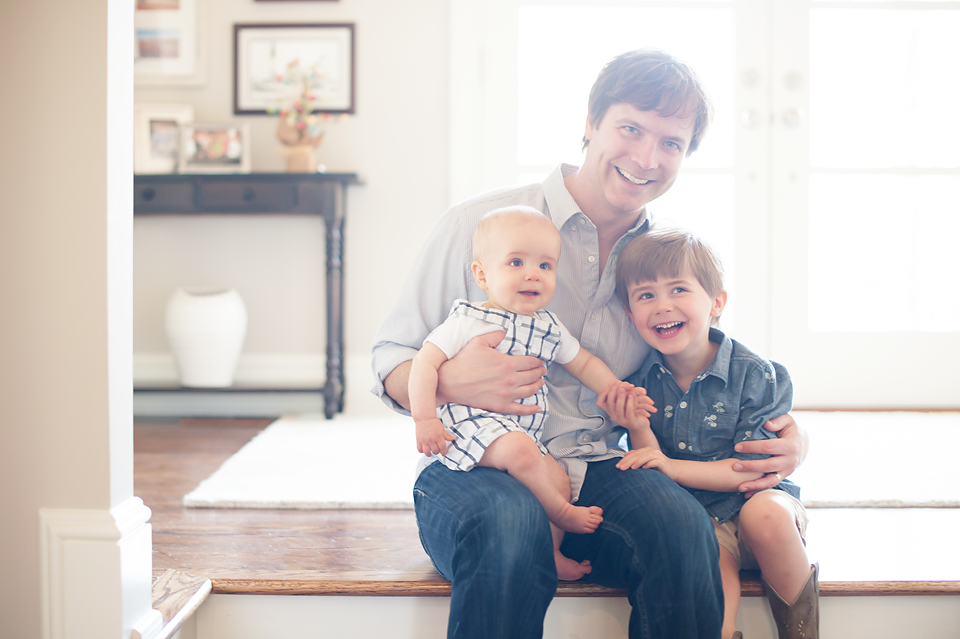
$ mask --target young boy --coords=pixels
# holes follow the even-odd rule
[[[739,459],[760,457],[736,453],[733,446],[744,440],[776,437],[762,426],[770,418],[790,411],[793,389],[785,368],[763,359],[712,326],[717,323],[728,298],[722,282],[722,266],[716,254],[702,241],[681,230],[655,229],[636,237],[623,249],[617,268],[617,293],[637,331],[653,349],[639,369],[627,381],[645,388],[660,411],[650,417],[625,410],[626,402],[612,388],[597,399],[615,422],[625,421],[632,434],[648,425],[659,444],[631,439],[631,449],[618,464],[618,468],[656,468],[693,493],[713,519],[720,547],[720,565],[725,602],[722,637],[741,637],[735,626],[740,594],[739,569],[759,567],[781,638],[818,637],[818,566],[809,564],[804,547],[806,516],[799,499],[799,488],[787,480],[748,499],[736,488],[749,477],[732,469]]]
[[[475,303],[457,299],[447,320],[427,337],[413,362],[409,380],[409,393],[419,452],[437,456],[448,469],[468,471],[477,464],[505,471],[528,487],[543,506],[554,528],[554,547],[559,579],[575,580],[592,571],[588,561],[579,563],[562,555],[558,550],[564,532],[593,533],[603,519],[600,507],[578,507],[570,504],[570,483],[565,473],[540,442],[541,427],[547,414],[547,386],[519,403],[539,405],[541,412],[521,417],[488,412],[456,404],[445,404],[437,417],[436,399],[438,368],[477,335],[502,330],[506,335],[496,350],[504,353],[534,355],[548,363],[555,360],[597,393],[622,384],[630,402],[626,409],[648,415],[653,408],[643,391],[622,383],[601,360],[579,347],[579,343],[545,307],[551,300],[556,288],[556,269],[561,247],[561,236],[552,221],[534,208],[517,206],[491,211],[481,219],[474,232],[472,272],[478,286],[486,292],[488,301]]]

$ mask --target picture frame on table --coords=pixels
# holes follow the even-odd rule
[[[316,98],[314,112],[337,114],[351,114],[355,112],[355,29],[352,23],[335,24],[234,24],[234,115],[267,115],[291,97],[291,87],[284,82],[291,62],[315,73],[316,79],[311,89]]]
[[[179,173],[249,173],[251,169],[251,158],[249,125],[232,123],[189,123],[181,126]]]
[[[134,172],[139,174],[160,173],[176,173],[180,155],[180,128],[193,120],[194,114],[192,105],[184,104],[134,104]]]
[[[139,86],[164,86],[201,85],[205,83],[206,77],[206,0],[134,0],[134,83]]]

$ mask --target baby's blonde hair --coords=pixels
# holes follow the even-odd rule
[[[530,206],[516,205],[495,209],[483,215],[475,228],[472,240],[473,260],[481,262],[481,257],[489,248],[491,244],[504,227],[510,224],[520,222],[533,222],[537,223],[546,222],[545,227],[552,229],[554,233],[559,234],[553,222],[540,211]]]

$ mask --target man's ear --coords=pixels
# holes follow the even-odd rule
[[[588,141],[591,139],[594,133],[595,129],[593,125],[592,116],[588,113],[585,121],[584,138]]]
[[[487,286],[486,279],[482,264],[477,261],[473,261],[471,265],[471,269],[476,282],[482,290],[487,290]]]
[[[710,315],[713,317],[720,317],[727,301],[727,292],[722,289],[718,293],[713,304]]]

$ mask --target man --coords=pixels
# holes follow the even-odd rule
[[[374,390],[394,410],[408,409],[407,384],[410,362],[426,335],[443,321],[456,298],[484,299],[470,272],[471,233],[482,214],[507,205],[530,205],[551,218],[563,237],[556,292],[550,307],[586,349],[600,357],[621,380],[638,368],[648,348],[635,331],[614,293],[616,261],[625,242],[648,227],[646,205],[673,186],[684,157],[696,149],[709,123],[710,107],[692,70],[667,54],[651,49],[621,54],[603,68],[591,92],[583,142],[586,155],[581,168],[561,164],[542,184],[491,192],[454,206],[438,221],[421,250],[393,308],[380,327],[373,346],[373,367],[380,383]],[[549,415],[543,429],[543,443],[570,475],[572,498],[579,506],[601,506],[604,519],[596,533],[566,535],[561,551],[573,560],[590,562],[592,570],[584,580],[627,590],[631,606],[630,637],[719,637],[723,610],[716,541],[706,513],[688,493],[655,470],[617,471],[622,432],[595,404],[596,396],[558,365],[549,367]],[[418,475],[413,492],[422,543],[439,571],[453,583],[448,637],[538,637],[557,583],[547,517],[530,492],[509,475],[484,467],[460,473],[428,462]],[[438,399],[518,415],[530,410],[513,402],[539,390],[546,370],[538,358],[502,356],[493,349],[504,334],[494,333],[477,338],[440,368]],[[781,439],[750,443],[745,451],[773,454],[773,458],[743,463],[744,470],[771,473],[740,488],[750,492],[773,485],[796,468],[804,455],[804,439],[788,414],[768,425]]]

